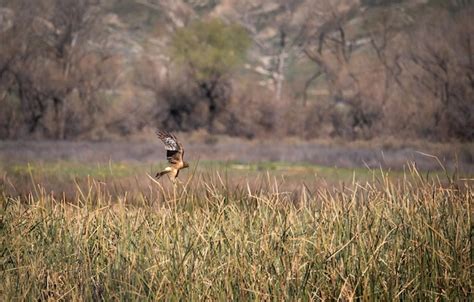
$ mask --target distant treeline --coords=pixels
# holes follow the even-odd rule
[[[275,135],[308,138],[340,137],[346,139],[370,139],[377,136],[420,138],[438,141],[448,140],[473,141],[474,134],[474,7],[470,1],[430,1],[416,5],[409,1],[362,1],[352,0],[292,1],[260,0],[251,5],[243,1],[231,1],[232,11],[216,6],[199,10],[180,2],[179,12],[171,11],[177,7],[146,1],[148,10],[158,9],[157,21],[148,29],[132,35],[130,27],[112,12],[125,1],[61,0],[5,0],[0,6],[0,138],[96,139],[137,134],[149,126],[184,131],[203,129],[213,133],[250,137]],[[140,40],[143,52],[137,57],[117,36],[125,40],[128,34]]]

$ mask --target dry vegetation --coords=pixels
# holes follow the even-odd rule
[[[472,295],[472,184],[467,180],[423,176],[415,169],[394,178],[379,170],[368,182],[354,180],[342,187],[322,187],[313,183],[290,191],[284,190],[284,180],[269,176],[239,183],[230,182],[226,174],[218,172],[197,172],[185,174],[184,182],[176,186],[150,181],[135,194],[120,190],[120,166],[110,166],[110,177],[87,177],[87,183],[70,181],[65,185],[73,188],[72,197],[45,190],[38,170],[30,169],[27,175],[34,188],[27,194],[7,194],[6,186],[15,186],[15,182],[4,180],[0,206],[0,300],[154,300],[158,299],[195,300],[290,300],[294,299],[313,300],[438,300],[468,300]],[[94,173],[90,170],[83,175]]]
[[[474,128],[473,99],[474,75],[472,1],[450,1],[325,0],[192,1],[120,0],[37,0],[34,5],[25,0],[4,0],[0,7],[0,103],[0,138],[98,139],[140,133],[149,126],[184,131],[204,129],[210,132],[244,137],[297,136],[304,138],[341,138],[348,140],[390,136],[438,141],[472,141]]]
[[[101,301],[118,300],[323,300],[469,301],[473,297],[472,235],[474,106],[473,3],[466,0],[426,1],[396,0],[172,0],[1,0],[0,5],[0,137],[0,207],[0,301],[33,300]],[[155,161],[164,151],[150,140],[155,127],[179,132],[194,168],[181,173],[182,182],[174,186],[162,178],[159,183],[146,176],[159,170]]]
[[[473,1],[307,0],[175,0],[4,0],[0,2],[0,137],[0,170],[0,300],[65,300],[69,301],[150,300],[413,300],[472,300],[472,238],[474,106]],[[158,170],[155,160],[163,155],[157,144],[136,141],[150,139],[154,127],[181,132],[193,170],[181,173],[182,183],[157,182],[147,177]],[[109,142],[57,141],[113,139]],[[346,167],[338,169],[314,165]]]

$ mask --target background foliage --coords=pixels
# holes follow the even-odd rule
[[[31,138],[76,139],[99,139],[135,135],[156,127],[185,131],[204,129],[209,132],[248,137],[291,136],[314,138],[370,139],[377,137],[419,138],[435,141],[472,141],[474,136],[473,81],[474,75],[472,1],[369,1],[347,0],[301,1],[279,0],[239,1],[178,1],[174,4],[159,1],[109,0],[103,1],[41,0],[37,2],[4,0],[0,6],[0,103],[0,137],[4,139]]]

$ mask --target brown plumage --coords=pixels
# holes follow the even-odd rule
[[[184,149],[181,143],[177,139],[174,135],[166,131],[158,130],[157,133],[158,138],[162,141],[165,146],[166,154],[169,164],[164,170],[156,174],[156,178],[159,178],[164,175],[167,174],[172,181],[174,182],[178,176],[180,170],[189,167],[188,163],[184,162]]]

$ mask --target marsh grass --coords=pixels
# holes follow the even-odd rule
[[[191,172],[186,181],[175,186],[150,181],[141,194],[113,194],[104,188],[112,184],[91,178],[85,183],[75,185],[75,200],[69,200],[48,191],[38,184],[29,195],[8,196],[5,192],[1,197],[0,250],[0,299],[4,301],[17,300],[200,300],[357,300],[466,300],[472,297],[472,219],[472,185],[467,181],[441,181],[437,178],[428,178],[412,168],[406,176],[392,179],[382,171],[371,181],[359,182],[354,179],[350,185],[333,189],[303,185],[298,190],[288,191],[281,189],[282,182],[269,174],[259,179],[250,180],[244,185],[230,184],[227,175],[217,172],[205,174]]]
[[[55,161],[17,162],[0,162],[0,190],[11,196],[22,196],[26,199],[30,193],[41,189],[53,195],[54,199],[64,199],[72,204],[77,202],[78,189],[89,192],[92,182],[100,183],[102,191],[115,198],[126,195],[129,202],[143,199],[144,194],[150,199],[154,199],[155,191],[149,189],[152,183],[146,175],[153,175],[164,167],[163,165],[129,162],[92,162],[88,163],[60,160]],[[339,186],[351,185],[356,180],[360,183],[370,182],[375,184],[379,183],[380,170],[364,168],[351,169],[319,166],[306,163],[269,162],[249,163],[234,161],[201,161],[190,169],[181,172],[180,178],[188,178],[194,173],[204,180],[213,182],[218,180],[215,176],[219,174],[225,181],[228,190],[248,185],[252,188],[261,188],[277,182],[279,191],[290,191],[299,193],[302,187],[306,187],[312,191],[316,188],[331,188]],[[383,170],[384,176],[394,181],[411,174],[398,170]],[[443,170],[429,172],[423,176],[428,179],[445,178]],[[196,186],[202,188],[201,182],[190,182],[189,187]],[[169,185],[167,179],[164,186]]]

